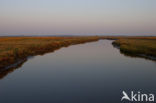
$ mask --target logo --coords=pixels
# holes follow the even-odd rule
[[[128,100],[126,101],[137,102],[154,102],[155,98],[155,95],[153,94],[147,94],[143,93],[143,94],[139,91],[137,92],[131,91],[129,96],[124,90],[122,93],[122,95],[123,95],[121,99],[121,101],[124,101]]]

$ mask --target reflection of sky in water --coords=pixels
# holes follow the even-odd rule
[[[63,48],[53,53],[50,53],[43,56],[37,56],[29,60],[20,68],[10,74],[0,81],[0,102],[11,103],[9,102],[22,103],[37,103],[49,103],[53,102],[62,103],[66,102],[67,103],[101,103],[107,102],[112,103],[117,102],[115,103],[120,103],[121,95],[122,90],[128,91],[135,90],[139,90],[142,92],[152,93],[156,93],[155,90],[156,83],[155,77],[156,79],[156,63],[152,61],[139,58],[133,58],[127,57],[121,54],[120,54],[119,50],[115,48],[111,45],[111,41],[105,40],[100,40],[102,41],[71,46],[66,48]]]

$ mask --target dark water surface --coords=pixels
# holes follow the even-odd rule
[[[151,93],[156,94],[156,62],[139,58],[135,58],[127,57],[121,54],[120,55],[120,51],[112,46],[112,41],[106,40],[99,40],[101,41],[89,43],[71,46],[66,48],[63,48],[52,53],[47,54],[42,56],[37,56],[29,60],[22,65],[22,67],[18,68],[4,77],[0,79],[0,103],[122,103],[121,100],[122,92],[123,90],[127,92],[134,91],[140,91],[143,93]]]

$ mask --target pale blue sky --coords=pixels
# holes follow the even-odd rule
[[[64,34],[69,35],[73,34],[82,35],[91,35],[106,34],[104,35],[113,34],[121,35],[125,34],[130,35],[130,34],[137,35],[156,35],[156,0],[0,0],[0,34],[3,35],[8,34],[12,35],[19,34],[29,35],[31,34],[42,35],[40,34],[47,35],[51,34],[53,35]]]

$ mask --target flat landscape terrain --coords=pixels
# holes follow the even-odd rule
[[[15,63],[21,60],[28,59],[26,58],[30,56],[41,55],[45,53],[50,52],[51,52],[62,47],[77,44],[88,42],[96,41],[100,39],[111,39],[115,40],[113,43],[113,45],[120,47],[121,52],[127,54],[134,56],[139,56],[148,58],[148,56],[155,58],[156,56],[156,37],[121,37],[103,36],[87,36],[83,37],[0,37],[0,69],[2,69]]]
[[[87,42],[96,41],[100,38],[98,37],[1,37],[0,40],[0,68],[3,68],[12,64],[16,63],[16,62],[27,58],[28,56],[41,55],[45,53],[54,51],[55,50],[61,48],[59,47],[63,47],[76,44],[83,43]]]
[[[114,45],[119,47],[121,52],[127,55],[132,56],[136,56],[145,57],[151,59],[156,59],[155,56],[156,58],[156,38],[154,37],[135,37],[133,38],[121,38],[113,42],[113,46]]]

